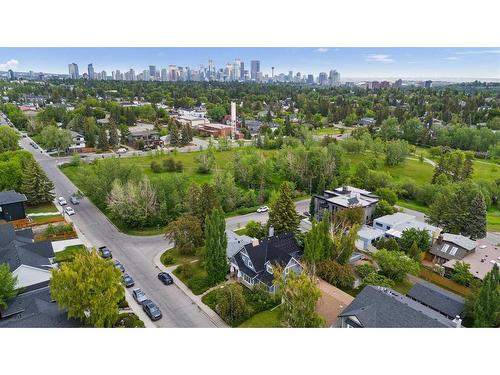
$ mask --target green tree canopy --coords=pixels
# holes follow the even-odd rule
[[[220,281],[223,281],[228,271],[228,266],[226,253],[227,243],[227,237],[225,231],[225,220],[223,210],[216,208],[206,217],[205,224],[205,266],[208,276],[209,281],[213,285]]]
[[[18,143],[20,138],[15,130],[7,126],[0,126],[0,153],[7,151],[14,151],[19,148]]]
[[[280,186],[277,198],[272,202],[269,215],[268,226],[272,225],[276,234],[290,232],[295,234],[298,230],[300,219],[295,207],[292,196],[292,191],[290,183],[284,181]]]
[[[6,263],[0,265],[0,308],[5,310],[8,306],[7,303],[9,300],[17,295],[16,285],[17,283],[17,276],[14,276],[10,270],[9,265]]]

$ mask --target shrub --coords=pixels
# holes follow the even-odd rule
[[[266,310],[270,309],[276,305],[276,297],[274,294],[270,294],[265,287],[261,284],[254,286],[254,288],[246,294],[246,298],[247,302],[251,305],[253,309],[253,313],[257,313]]]
[[[201,294],[213,286],[205,275],[193,275],[187,282],[187,286],[191,289],[193,293],[197,295]]]
[[[180,160],[176,162],[175,167],[175,171],[177,172],[181,172],[185,169],[184,168],[182,161],[181,162]]]
[[[153,160],[150,165],[151,170],[155,173],[158,173],[162,172],[162,167],[160,163],[158,161],[154,160]]]
[[[356,270],[358,272],[362,279],[364,279],[364,278],[372,273],[376,272],[375,267],[374,267],[370,264],[366,263],[357,267]]]
[[[115,324],[115,327],[120,328],[144,328],[145,326],[143,321],[139,319],[139,317],[133,313],[123,313],[119,315],[117,320]]]
[[[166,159],[165,159],[163,163],[164,169],[169,172],[174,172],[176,169],[176,164],[174,159],[170,157]]]
[[[45,235],[52,235],[70,233],[74,231],[72,222],[68,224],[60,224],[56,225],[50,224],[47,227],[44,232]]]
[[[375,272],[370,273],[370,274],[363,278],[362,284],[362,288],[368,285],[382,286],[383,287],[393,288],[395,284],[394,281],[382,275]]]
[[[355,280],[355,277],[352,269],[350,265],[342,265],[332,260],[328,260],[322,262],[318,264],[317,269],[317,275],[329,283],[337,287],[342,288],[352,288]]]
[[[180,264],[176,269],[176,273],[178,273],[179,277],[185,279],[189,279],[193,276],[194,272],[193,266],[189,264]]]
[[[128,302],[126,301],[125,297],[118,303],[118,307],[122,309],[124,308],[128,308],[129,306]]]
[[[391,205],[395,205],[397,200],[397,196],[395,192],[389,188],[384,187],[382,188],[378,188],[375,193],[382,199],[380,200],[384,200]]]
[[[174,264],[176,261],[175,257],[168,251],[167,251],[161,256],[161,260],[163,264],[167,266],[170,265]]]

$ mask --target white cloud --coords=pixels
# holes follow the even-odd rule
[[[11,59],[4,63],[0,63],[0,70],[16,69],[19,64],[19,61],[15,59]]]
[[[473,50],[469,51],[456,52],[454,53],[458,55],[462,55],[487,54],[500,54],[500,50],[480,50],[474,51],[476,50]]]
[[[455,56],[449,56],[442,59],[447,60],[454,61],[459,60],[459,58]]]
[[[366,61],[378,62],[387,63],[393,63],[394,61],[389,55],[381,54],[371,54],[366,56]]]
[[[328,51],[330,49],[323,47],[320,47],[319,49],[318,47],[316,51],[318,52],[322,52],[323,53]]]

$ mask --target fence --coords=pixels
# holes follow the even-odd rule
[[[471,290],[468,288],[455,282],[454,281],[439,275],[428,269],[422,266],[419,273],[419,277],[427,281],[431,282],[440,286],[446,289],[466,297],[471,293]]]

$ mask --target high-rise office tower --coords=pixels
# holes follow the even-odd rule
[[[313,84],[314,82],[314,76],[312,74],[308,74],[307,79],[307,83],[309,84]]]
[[[215,80],[216,78],[216,74],[215,67],[213,61],[214,60],[209,60],[208,63],[208,74],[207,76],[208,80]]]
[[[239,79],[243,81],[245,80],[245,73],[244,62],[241,62],[240,65],[240,75]]]
[[[88,63],[88,76],[89,80],[93,80],[95,79],[95,75],[93,65],[91,62],[89,65]]]
[[[156,66],[154,65],[150,65],[149,68],[149,75],[152,80],[154,80],[156,77]]]
[[[69,78],[74,79],[78,79],[79,77],[78,65],[76,63],[72,63],[68,65],[69,73]]]
[[[319,78],[318,83],[321,85],[327,85],[328,83],[328,77],[326,73],[324,72],[322,72],[319,74]]]
[[[101,73],[101,79],[103,80],[107,80],[107,72],[103,70]]]
[[[289,71],[288,76],[288,81],[291,82],[293,81],[293,71]]]
[[[143,70],[143,80],[145,81],[149,81],[150,79],[150,71],[148,70]]]
[[[162,68],[161,71],[160,77],[161,81],[168,81],[168,75],[167,70],[166,68]]]
[[[271,78],[274,79],[274,72],[275,68],[273,65],[272,69],[272,73]]]
[[[241,60],[236,58],[232,69],[232,75],[231,80],[239,80],[240,78]]]
[[[328,83],[332,86],[339,86],[340,84],[340,74],[335,70],[330,70],[329,74]]]
[[[260,60],[252,60],[251,63],[251,67],[250,76],[251,80],[257,80],[258,73],[260,72]]]
[[[135,81],[136,79],[136,75],[134,69],[130,68],[132,69],[129,69],[129,76],[131,81]]]
[[[176,65],[169,65],[169,80],[172,81],[176,81],[177,79],[177,69]]]

